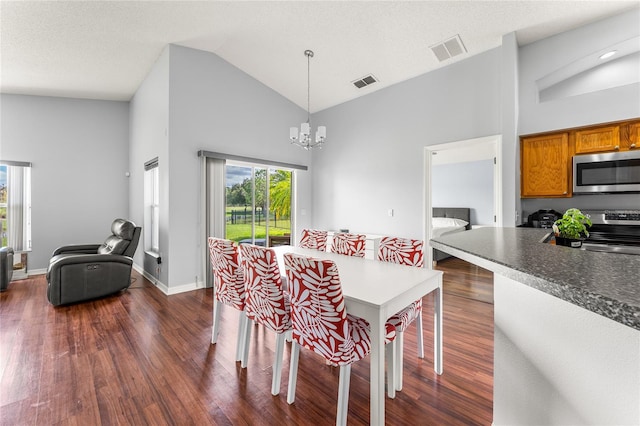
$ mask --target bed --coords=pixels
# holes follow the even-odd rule
[[[458,232],[463,232],[471,229],[470,216],[470,208],[462,208],[454,207],[449,208],[441,207],[434,207],[432,215],[432,238],[436,238],[445,235]],[[452,256],[436,249],[433,249],[433,261],[439,261],[450,257]]]

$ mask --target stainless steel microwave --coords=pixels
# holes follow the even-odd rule
[[[588,193],[640,192],[640,150],[584,155],[577,155],[573,157],[573,194]]]

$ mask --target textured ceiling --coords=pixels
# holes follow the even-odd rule
[[[213,52],[303,108],[307,106],[307,65],[304,49],[313,49],[316,55],[311,61],[311,111],[318,111],[411,78],[434,69],[499,46],[503,35],[515,31],[520,46],[640,6],[640,1],[352,1],[198,1],[0,1],[0,91],[10,93],[129,101],[165,46],[170,43]],[[440,64],[428,47],[456,35],[460,36],[468,52]],[[350,82],[372,73],[380,81],[363,89],[356,89]]]

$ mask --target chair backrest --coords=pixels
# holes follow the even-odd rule
[[[214,290],[215,298],[226,305],[231,306],[239,310],[244,310],[245,304],[245,294],[246,294],[242,270],[239,261],[239,254],[238,245],[234,242],[230,240],[209,237],[208,241],[211,265],[213,270]]]
[[[338,270],[334,262],[329,260],[318,260],[289,253],[285,253],[284,259],[289,291],[291,299],[292,337],[296,343],[321,355],[330,361],[339,365],[350,364],[354,358],[354,343],[349,331],[347,316]]]
[[[336,233],[333,237],[331,248],[332,252],[345,255],[357,257],[365,257],[365,249],[366,235],[362,234],[340,233]]]
[[[123,255],[130,257],[133,257],[137,248],[141,234],[141,227],[136,226],[134,229],[133,235],[130,242],[127,247],[123,253]]]
[[[327,231],[306,229],[303,229],[301,237],[299,244],[299,247],[313,249],[321,251],[326,251],[327,235]]]
[[[417,240],[394,237],[382,237],[380,241],[377,256],[378,260],[411,266],[420,267],[424,267],[424,255],[423,251],[424,243],[422,240]]]
[[[263,325],[277,333],[283,333],[291,328],[289,295],[283,291],[282,280],[274,249],[241,243],[240,248],[241,261],[246,291],[245,304],[245,312],[247,317]]]
[[[141,228],[136,226],[133,222],[123,219],[117,219],[112,222],[111,229],[112,234],[101,244],[97,251],[98,254],[114,254],[132,257],[137,247],[141,232]]]

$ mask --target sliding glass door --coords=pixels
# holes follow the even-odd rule
[[[225,232],[226,238],[242,243],[249,243],[264,246],[289,243],[291,231],[291,213],[292,171],[240,163],[227,162],[225,169],[226,192],[225,199],[226,208],[225,217]]]

